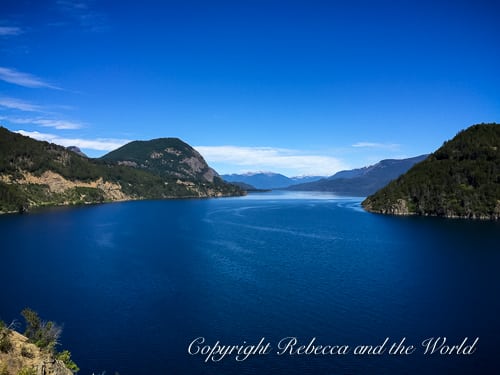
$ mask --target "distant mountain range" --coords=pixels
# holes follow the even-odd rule
[[[0,212],[22,212],[38,206],[83,204],[125,200],[225,196],[242,195],[243,191],[236,186],[223,181],[214,170],[209,167],[201,155],[190,146],[176,138],[164,138],[148,141],[138,141],[132,142],[98,159],[90,159],[79,154],[75,148],[67,148],[46,142],[38,141],[21,135],[0,127]]]
[[[324,177],[320,176],[288,177],[278,173],[268,172],[257,172],[253,173],[237,174],[232,174],[220,175],[225,181],[233,183],[241,183],[250,185],[258,189],[279,189],[286,188],[292,185],[307,182],[316,181]]]
[[[287,188],[288,190],[307,191],[318,191],[333,192],[339,195],[360,196],[366,196],[372,194],[389,183],[391,181],[397,178],[404,173],[414,165],[426,159],[429,155],[420,155],[420,156],[404,159],[387,159],[370,166],[357,169],[341,171],[332,176],[312,182],[294,185]]]
[[[373,165],[361,168],[341,171],[329,177],[319,176],[288,177],[278,173],[268,172],[259,172],[240,174],[228,174],[220,176],[226,181],[236,184],[244,189],[251,190],[244,186],[249,185],[258,189],[281,189],[301,191],[320,191],[333,192],[340,195],[361,196],[366,196],[373,193],[404,173],[415,164],[425,159],[429,155],[423,155],[406,159],[389,159],[383,160]]]
[[[413,214],[429,216],[438,216],[483,219],[500,219],[500,125],[493,123],[474,125],[462,131],[429,156],[425,161],[414,166],[406,173],[366,199],[362,204],[366,210],[378,213],[401,215],[409,215]]]

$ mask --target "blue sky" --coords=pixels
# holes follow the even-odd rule
[[[77,145],[90,156],[99,156],[131,140],[164,137],[178,137],[196,147],[219,173],[269,170],[290,175],[318,174],[329,175],[341,169],[360,167],[385,158],[401,158],[431,152],[462,129],[479,122],[500,122],[500,4],[495,1],[476,0],[472,1],[272,1],[127,1],[57,0],[47,1],[3,0],[0,12],[0,124],[13,131],[65,145]]]

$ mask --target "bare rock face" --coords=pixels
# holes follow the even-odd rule
[[[8,335],[8,339],[12,345],[10,349],[6,353],[0,351],[0,371],[5,371],[10,374],[16,374],[23,369],[31,369],[35,370],[37,375],[73,375],[73,372],[66,367],[62,361],[54,359],[52,355],[41,350],[35,345],[29,342],[27,338],[15,331],[9,330],[3,332]]]
[[[219,174],[213,169],[209,167],[207,171],[203,174],[203,178],[208,181],[211,182],[213,182],[215,177],[219,177]]]
[[[69,146],[65,148],[67,149],[67,150],[75,153],[80,156],[88,158],[87,157],[87,155],[81,151],[79,147],[75,146]]]
[[[203,161],[198,158],[193,156],[193,157],[186,158],[181,161],[181,163],[187,164],[192,171],[196,173],[198,173],[203,170],[206,166],[206,164],[202,162]]]
[[[138,164],[136,162],[132,161],[118,161],[117,164],[119,165],[123,165],[131,167],[138,167]]]
[[[62,362],[58,360],[52,360],[44,360],[40,361],[37,367],[37,375],[73,375],[72,371],[66,368]]]
[[[500,200],[497,200],[497,201],[494,213],[494,219],[496,220],[500,219]]]
[[[405,199],[396,199],[398,200],[394,203],[396,204],[391,205],[387,211],[382,213],[386,213],[396,215],[408,215],[410,214],[407,202]]]
[[[364,204],[364,207],[367,211],[372,212],[385,214],[396,215],[400,215],[404,216],[412,214],[409,209],[407,201],[404,199],[400,199],[396,200],[396,202],[381,209],[374,209],[371,200],[367,199]]]
[[[190,174],[194,177],[202,173],[201,177],[208,182],[212,183],[214,181],[214,177],[218,176],[217,172],[208,166],[206,162],[200,154],[196,153],[194,156],[184,159],[180,162],[187,165],[186,172]]]
[[[79,181],[71,181],[56,173],[51,171],[47,171],[38,176],[25,172],[20,174],[24,177],[16,181],[17,183],[22,185],[31,184],[47,186],[50,192],[55,193],[63,193],[73,188],[78,187],[99,188],[103,193],[105,198],[111,201],[119,201],[132,199],[123,192],[120,184],[104,181],[102,177],[94,181],[87,182]],[[9,176],[0,175],[0,181],[10,182]]]
[[[161,159],[163,157],[163,153],[157,152],[153,152],[150,154],[150,158],[153,159]]]

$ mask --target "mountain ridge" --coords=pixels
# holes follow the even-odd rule
[[[339,195],[366,196],[373,193],[408,170],[411,166],[424,160],[428,155],[423,154],[415,157],[403,159],[384,159],[375,164],[366,167],[341,171],[329,177],[314,182],[295,185],[288,188],[288,190],[301,191],[320,191],[333,192]]]
[[[268,171],[264,172],[260,171],[258,172],[249,172],[241,174],[225,174],[221,176],[225,181],[233,183],[242,183],[251,185],[258,189],[282,189],[298,183],[301,181],[316,181],[323,177],[317,176],[304,176],[288,177],[282,174]]]

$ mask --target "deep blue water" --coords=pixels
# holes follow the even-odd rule
[[[62,344],[70,350],[85,375],[94,373],[147,374],[450,374],[498,374],[500,295],[500,223],[411,217],[393,217],[370,214],[360,209],[360,199],[342,199],[320,194],[267,193],[227,199],[129,202],[75,208],[57,208],[26,215],[0,216],[0,318],[6,321],[21,320],[19,312],[28,305],[43,317],[64,324]],[[203,337],[212,346],[217,340],[224,344],[258,343],[263,336],[273,349],[269,355],[253,356],[240,363],[230,356],[217,363],[204,363],[205,356],[188,354],[188,346],[196,337]],[[321,345],[350,345],[351,355],[276,355],[278,340],[289,336],[296,337],[303,346],[313,338]],[[473,355],[424,355],[421,341],[430,337],[445,337],[453,344],[480,337]],[[406,344],[418,347],[412,355],[354,356],[351,351],[358,345],[380,345],[387,336],[393,342],[406,338]]]

